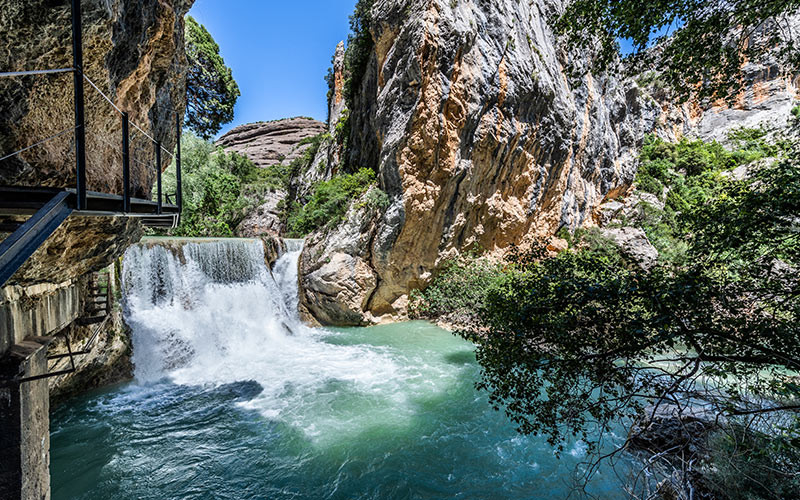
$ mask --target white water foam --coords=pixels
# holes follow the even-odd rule
[[[240,381],[254,380],[264,388],[262,394],[248,404],[270,417],[278,417],[289,408],[297,408],[308,395],[326,390],[327,384],[347,384],[360,393],[385,393],[384,382],[395,379],[399,368],[390,356],[375,347],[335,345],[319,339],[330,332],[303,326],[297,315],[297,265],[303,242],[287,240],[287,250],[270,272],[264,262],[263,246],[259,240],[218,240],[214,241],[135,245],[124,256],[125,316],[133,332],[135,376],[140,383],[151,383],[166,378],[175,383],[187,385],[217,385]],[[305,430],[313,434],[315,425],[309,424]]]

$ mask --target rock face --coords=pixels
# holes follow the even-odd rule
[[[9,283],[28,285],[45,282],[52,283],[59,283],[67,277],[78,277],[105,267],[124,252],[130,242],[138,241],[144,233],[137,219],[122,217],[84,217],[72,216],[66,220],[17,272]]]
[[[268,122],[259,122],[238,126],[222,136],[216,143],[227,150],[236,152],[246,156],[258,166],[263,168],[278,164],[287,165],[300,156],[310,146],[299,144],[304,139],[308,139],[326,131],[326,124],[309,118],[298,117]]]
[[[283,224],[281,220],[279,204],[287,198],[287,192],[283,190],[277,190],[265,194],[261,200],[261,204],[247,215],[238,226],[235,233],[240,237],[253,238],[263,235],[279,235],[282,230]]]
[[[561,227],[576,228],[588,223],[596,205],[627,190],[634,178],[639,141],[652,129],[661,111],[653,99],[641,99],[636,83],[593,74],[573,86],[567,76],[566,61],[585,61],[585,55],[572,53],[556,39],[546,20],[564,7],[559,0],[540,0],[536,2],[449,0],[414,1],[385,0],[376,2],[372,9],[374,50],[350,113],[352,165],[369,166],[379,171],[380,187],[390,195],[392,204],[374,224],[361,224],[361,231],[375,231],[368,239],[363,232],[352,237],[362,243],[355,250],[340,244],[342,229],[309,239],[300,269],[306,302],[319,304],[318,319],[348,317],[359,323],[404,315],[408,292],[425,284],[448,258],[474,245],[493,252],[554,234]],[[340,302],[329,298],[328,279],[335,270],[326,260],[331,247],[340,247],[350,269],[359,270],[346,285],[350,296],[365,299]]]
[[[353,204],[344,222],[329,233],[314,233],[307,240],[298,267],[304,272],[300,275],[300,310],[302,318],[311,323],[315,321],[328,325],[365,325],[378,321],[368,311],[369,301],[378,284],[378,275],[368,263],[369,255],[378,228],[379,212],[362,201],[370,194],[366,192],[360,200]]]
[[[128,112],[131,120],[157,139],[169,150],[175,146],[176,116],[182,116],[184,111],[186,62],[184,46],[184,16],[193,0],[83,0],[84,73],[121,109]],[[71,217],[11,280],[9,284],[58,283],[104,267],[141,235],[141,226],[135,220]],[[63,68],[72,66],[70,2],[10,0],[4,2],[0,18],[0,67],[5,71]],[[72,73],[0,79],[0,156],[13,152],[73,126]],[[121,194],[121,116],[87,83],[85,87],[87,161],[87,189]],[[0,185],[73,187],[75,182],[74,137],[69,133],[0,163]],[[134,196],[148,198],[156,173],[152,142],[131,128],[131,183]],[[162,155],[162,169],[166,168],[171,160],[168,155]]]
[[[707,141],[716,140],[725,143],[730,131],[737,128],[763,128],[768,131],[785,130],[792,119],[791,111],[800,97],[800,74],[794,73],[782,64],[775,50],[757,61],[749,61],[742,69],[742,91],[730,102],[723,101],[705,102],[692,101],[678,106],[673,95],[659,84],[656,77],[643,90],[660,104],[662,111],[656,131],[663,138],[674,141],[684,136],[696,137]],[[800,30],[800,16],[794,15],[783,20],[780,27],[768,21],[750,35],[752,39],[768,36],[771,30],[778,29],[783,36],[792,36]]]
[[[161,141],[168,150],[174,148],[176,116],[182,116],[184,111],[186,62],[184,47],[184,16],[193,0],[83,0],[84,73],[121,109],[129,113],[130,120]],[[9,0],[4,2],[0,20],[1,41],[0,66],[5,72],[72,67],[70,3],[44,0]],[[74,126],[72,73],[0,79],[0,151],[7,154]],[[90,84],[86,84],[87,185],[90,190],[121,193],[121,118]],[[0,163],[0,184],[72,187],[75,181],[73,134],[66,135]],[[132,161],[131,183],[137,196],[148,196],[155,176],[152,142],[134,132],[131,137]],[[162,170],[171,159],[164,157]]]

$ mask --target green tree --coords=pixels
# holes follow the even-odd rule
[[[502,408],[522,433],[544,434],[561,450],[566,439],[578,435],[596,452],[602,432],[610,430],[615,423],[636,418],[646,406],[671,403],[683,408],[698,400],[731,418],[784,413],[796,424],[771,429],[769,421],[743,428],[770,429],[775,437],[800,445],[798,418],[800,410],[800,280],[796,279],[800,263],[800,173],[797,151],[781,161],[755,169],[747,180],[723,179],[711,199],[699,202],[684,214],[688,248],[684,265],[660,265],[649,271],[624,265],[602,253],[577,248],[549,258],[544,248],[516,254],[505,275],[489,291],[475,324],[459,333],[477,344],[477,358],[483,370],[479,387],[488,391],[495,409]],[[771,471],[800,488],[795,472],[800,464],[791,461],[777,464]]]
[[[594,54],[592,68],[604,70],[618,58],[619,39],[629,39],[633,47],[635,64],[629,66],[636,72],[645,66],[659,69],[659,77],[684,98],[694,95],[699,97],[732,98],[744,84],[740,77],[742,65],[779,46],[778,56],[791,67],[797,68],[800,57],[792,40],[781,40],[787,16],[797,13],[800,4],[799,0],[671,0],[651,1],[629,0],[575,0],[566,9],[557,22],[557,28],[568,36],[570,45]],[[646,50],[655,43],[659,50]]]
[[[222,125],[233,120],[235,103],[240,95],[239,87],[233,78],[231,69],[227,67],[219,52],[219,47],[205,27],[201,25],[191,16],[187,16],[185,33],[186,51],[188,64],[187,87],[187,107],[185,125],[205,140],[213,137],[220,129]]]
[[[345,55],[345,71],[344,94],[348,107],[352,110],[354,97],[358,92],[370,58],[374,44],[370,30],[372,21],[371,10],[374,0],[358,0],[353,13],[350,17],[350,24],[351,32],[348,37],[347,49]]]
[[[181,140],[182,154],[183,208],[180,224],[176,229],[167,231],[173,236],[234,236],[236,227],[245,216],[252,202],[242,194],[248,183],[257,182],[260,171],[247,157],[234,153],[227,153],[189,132],[185,132]],[[176,190],[174,176],[169,174],[164,177],[164,191],[170,193]]]

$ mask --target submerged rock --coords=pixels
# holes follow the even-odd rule
[[[628,445],[631,449],[643,450],[654,453],[667,452],[676,455],[686,452],[691,455],[695,455],[704,450],[707,437],[713,432],[719,430],[724,422],[718,413],[702,407],[695,406],[679,407],[673,404],[665,404],[645,408],[639,419],[630,429]]]

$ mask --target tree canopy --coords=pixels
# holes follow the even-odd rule
[[[620,255],[581,244],[552,257],[543,245],[530,251],[514,253],[504,272],[490,287],[472,324],[458,333],[475,343],[483,375],[477,387],[487,390],[494,408],[503,410],[523,434],[544,434],[558,450],[575,435],[586,442],[590,450],[599,451],[603,434],[622,422],[634,422],[647,409],[669,404],[683,410],[699,404],[731,419],[782,413],[790,417],[777,428],[770,419],[751,426],[763,433],[768,428],[775,443],[789,442],[796,458],[800,444],[800,281],[800,171],[797,150],[777,162],[756,164],[745,179],[737,180],[730,175],[717,177],[715,187],[703,196],[688,197],[673,230],[672,241],[685,244],[685,257],[675,261],[662,261],[649,271],[627,263]],[[800,480],[793,475],[799,463],[790,461],[770,467],[793,492],[800,493]],[[753,470],[740,472],[739,477],[753,477]]]
[[[227,67],[219,52],[219,47],[205,27],[190,16],[186,16],[185,40],[188,64],[187,87],[187,107],[185,125],[199,136],[205,139],[213,137],[220,129],[222,125],[233,120],[235,103],[240,95],[240,90],[232,75],[231,69]]]
[[[791,31],[788,16],[798,13],[800,0],[667,0],[651,1],[629,0],[574,0],[556,22],[558,30],[568,36],[572,46],[594,53],[593,68],[603,70],[618,58],[619,39],[628,39],[634,48],[632,70],[658,69],[663,79],[684,99],[692,95],[702,98],[731,98],[741,89],[742,81],[740,71],[744,63],[757,59],[768,51],[781,47],[775,54],[787,67],[799,68],[800,56],[795,49],[795,42],[787,36]],[[657,50],[647,50],[655,43]]]

